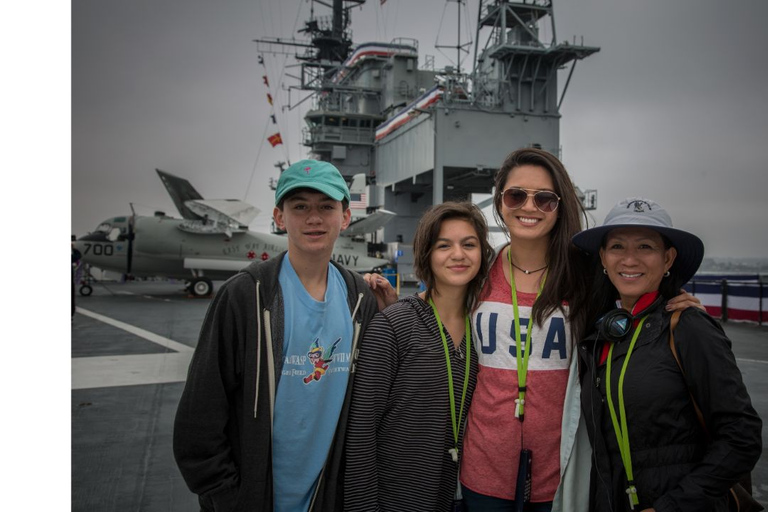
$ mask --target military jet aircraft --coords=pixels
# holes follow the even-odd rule
[[[157,211],[154,216],[129,215],[113,217],[102,222],[95,231],[76,240],[73,245],[80,251],[84,262],[98,268],[138,277],[158,276],[181,279],[188,282],[188,291],[197,296],[209,296],[213,290],[212,279],[226,279],[255,260],[267,260],[287,249],[287,239],[284,235],[249,231],[248,226],[260,210],[239,200],[205,200],[187,180],[157,169],[157,173],[165,185],[182,218],[174,218]],[[359,239],[361,235],[372,232],[386,224],[395,214],[381,209],[366,215],[364,197],[365,175],[358,175],[353,180],[350,190],[353,201],[353,220],[336,242],[332,258],[347,268],[362,272],[374,270],[390,263],[387,259],[369,256],[367,242]],[[90,294],[90,287],[83,286],[80,291],[84,295]]]

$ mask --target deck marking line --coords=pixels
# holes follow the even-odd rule
[[[170,339],[140,328],[134,326],[85,309],[77,306],[76,311],[84,315],[126,331],[169,349],[182,353],[189,352],[193,352],[194,348],[188,346]]]
[[[138,385],[173,383],[185,381],[192,356],[191,351],[182,353],[149,354],[135,355],[84,357],[72,359],[72,390]]]
[[[736,361],[739,362],[759,363],[764,364],[768,364],[768,361],[763,360],[759,360],[740,358],[736,358]]]

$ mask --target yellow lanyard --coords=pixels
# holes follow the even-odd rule
[[[435,305],[430,297],[429,303],[433,310],[439,329],[444,348],[448,378],[449,397],[451,410],[451,418],[453,431],[454,447],[448,450],[454,462],[458,462],[459,458],[458,437],[459,439],[459,426],[463,413],[468,385],[470,370],[471,349],[470,342],[471,334],[469,317],[465,314],[465,329],[466,351],[465,355],[466,363],[460,409],[457,417],[449,349],[447,341],[439,314]]]
[[[624,402],[623,385],[627,366],[647,315],[641,319],[636,328],[622,366],[620,373],[618,385],[619,405],[619,419],[617,419],[616,412],[613,403],[611,389],[611,363],[613,350],[615,343],[611,344],[608,355],[606,371],[606,392],[608,405],[622,460],[628,481],[628,486],[626,490],[632,511],[639,502],[634,482],[627,422]]]
[[[515,410],[515,417],[522,422],[524,419],[524,410],[528,364],[531,343],[530,339],[533,321],[532,314],[528,324],[525,343],[524,356],[521,357],[521,346],[522,342],[516,287],[511,260],[511,255],[508,249],[509,271],[510,275],[511,295],[513,304],[516,350],[516,357],[518,377],[518,397],[515,401],[516,405]],[[543,289],[547,276],[547,272],[545,272],[535,299],[537,300]]]

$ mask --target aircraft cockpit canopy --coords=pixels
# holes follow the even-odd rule
[[[125,240],[128,233],[128,225],[126,217],[117,217],[100,223],[94,231],[83,237],[81,237],[81,240],[99,241],[109,241],[113,242],[123,240]]]

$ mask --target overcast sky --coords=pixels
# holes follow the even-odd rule
[[[269,177],[278,177],[275,161],[305,157],[300,135],[306,104],[288,111],[289,94],[277,88],[282,75],[284,88],[296,83],[285,74],[297,74],[290,58],[263,53],[266,68],[258,64],[259,47],[251,40],[261,37],[289,37],[308,17],[311,4],[303,0],[118,0],[72,0],[72,233],[82,236],[110,216],[130,213],[130,202],[141,215],[161,210],[178,215],[154,169],[158,168],[189,179],[205,198],[241,198],[266,212],[251,228],[267,229],[274,194],[267,187]],[[768,51],[768,2],[754,0],[723,3],[712,0],[571,0],[554,2],[558,40],[584,37],[584,44],[599,46],[601,51],[578,64],[562,106],[561,139],[563,162],[581,189],[597,189],[599,209],[593,214],[600,222],[613,203],[632,194],[656,199],[671,212],[676,226],[696,233],[704,240],[708,256],[768,257],[768,238],[765,223],[768,213],[768,89],[765,56]],[[406,37],[419,39],[421,56],[434,55],[437,66],[448,64],[453,52],[435,50],[435,42],[454,45],[457,3],[438,0],[372,0],[352,11],[355,43]],[[267,72],[284,146],[270,147],[264,138],[272,133],[266,87],[261,77]],[[471,0],[461,16],[470,20],[473,39],[478,2]],[[294,104],[301,96],[294,90],[289,99]]]

